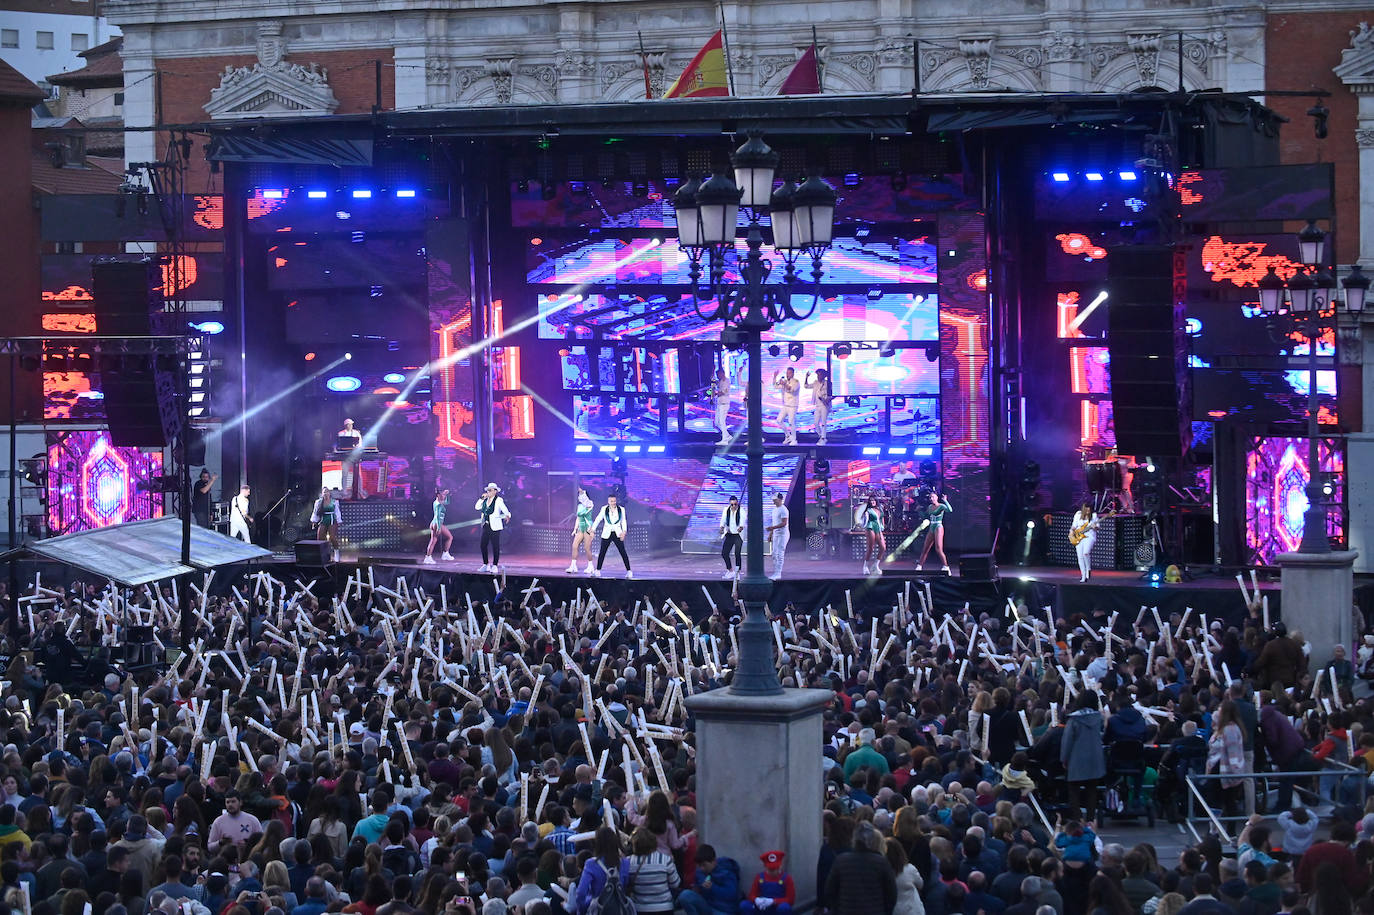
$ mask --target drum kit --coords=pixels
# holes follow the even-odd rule
[[[1134,456],[1120,455],[1113,449],[1088,447],[1080,450],[1083,456],[1084,475],[1088,492],[1092,495],[1095,510],[1100,512],[1110,508],[1123,513],[1130,513],[1134,511],[1131,485],[1134,474],[1139,467]]]
[[[856,529],[861,522],[862,510],[870,497],[876,497],[886,531],[908,533],[916,528],[921,519],[921,507],[927,504],[930,495],[934,490],[919,480],[913,479],[900,482],[856,483],[851,486],[853,517],[850,522]]]

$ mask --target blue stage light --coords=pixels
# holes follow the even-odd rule
[[[625,453],[638,453],[642,451],[642,446],[635,444],[628,444],[623,446],[622,451]]]
[[[598,449],[600,453],[613,453],[617,450],[617,446],[613,445],[601,445]]]
[[[279,200],[284,198],[285,192],[279,189],[269,189],[261,191],[261,196],[265,199],[275,199]]]
[[[1052,172],[1052,178],[1055,182],[1064,183],[1068,182],[1070,179],[1070,175],[1068,172],[1060,171]]]
[[[1123,169],[1118,172],[1118,177],[1123,181],[1135,181],[1138,177],[1137,173],[1133,170],[1127,169]]]
[[[198,324],[192,324],[191,326],[203,334],[210,335],[216,335],[222,333],[225,329],[223,324],[218,321],[211,320],[202,322]]]
[[[591,445],[585,444],[579,444],[575,448],[576,453],[590,453],[593,449]]]
[[[352,192],[352,197],[356,199],[367,199],[372,197],[372,191],[369,189],[354,189]]]
[[[312,199],[325,199],[329,196],[328,191],[322,190],[309,190],[307,193],[307,198]]]
[[[416,191],[412,189],[400,189],[395,191],[395,196],[398,198],[415,198],[417,195]]]
[[[392,372],[384,375],[383,377],[383,381],[389,384],[399,384],[404,382],[405,378],[404,374],[397,372]]]
[[[930,447],[919,447],[913,450],[913,455],[919,457],[928,457],[933,455],[934,449]]]
[[[346,393],[355,391],[360,388],[362,383],[360,379],[354,376],[341,375],[329,378],[326,382],[326,387],[331,391],[338,393]]]
[[[889,447],[887,451],[888,455],[907,455],[907,448],[903,447]]]
[[[865,446],[862,450],[863,455],[879,455],[882,451],[881,447],[875,446]]]
[[[649,453],[664,453],[666,449],[664,445],[651,445],[647,448]]]
[[[1087,171],[1084,176],[1086,180],[1094,182],[1102,181],[1104,177],[1102,173],[1097,171]]]

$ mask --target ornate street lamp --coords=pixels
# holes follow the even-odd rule
[[[806,320],[814,310],[819,297],[822,253],[831,243],[836,196],[833,188],[815,175],[796,188],[790,181],[774,190],[775,171],[779,156],[753,131],[732,156],[734,180],[721,171],[703,183],[685,182],[674,197],[681,246],[689,257],[691,278],[697,306],[713,300],[715,311],[701,316],[726,323],[722,338],[743,339],[749,365],[747,396],[747,571],[739,589],[747,611],[739,629],[739,653],[730,691],[744,696],[783,693],[773,660],[773,641],[765,606],[772,586],[763,569],[764,521],[762,410],[762,334],[781,320]],[[811,308],[802,314],[793,307],[792,294],[797,285],[794,267],[802,253],[811,255],[813,294]],[[768,283],[774,265],[762,255],[762,218],[764,206],[770,210],[774,248],[785,264],[781,281]],[[735,258],[738,218],[741,205],[747,214],[746,252],[737,264],[742,283],[724,283],[726,260]],[[707,281],[702,287],[704,261]]]

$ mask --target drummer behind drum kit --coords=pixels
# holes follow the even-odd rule
[[[1087,489],[1092,496],[1094,510],[1100,512],[1110,509],[1129,514],[1135,512],[1131,490],[1134,474],[1140,467],[1133,456],[1118,455],[1113,451],[1108,451],[1103,459],[1091,460],[1085,457],[1084,466]]]
[[[921,507],[928,503],[929,497],[936,490],[921,482],[895,483],[856,483],[851,486],[851,529],[858,531],[863,507],[871,496],[877,498],[885,530],[890,534],[910,534],[921,522]]]

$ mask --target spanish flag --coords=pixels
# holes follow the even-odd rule
[[[718,30],[696,55],[679,77],[665,93],[664,99],[730,96],[728,77],[723,44],[722,32]]]

